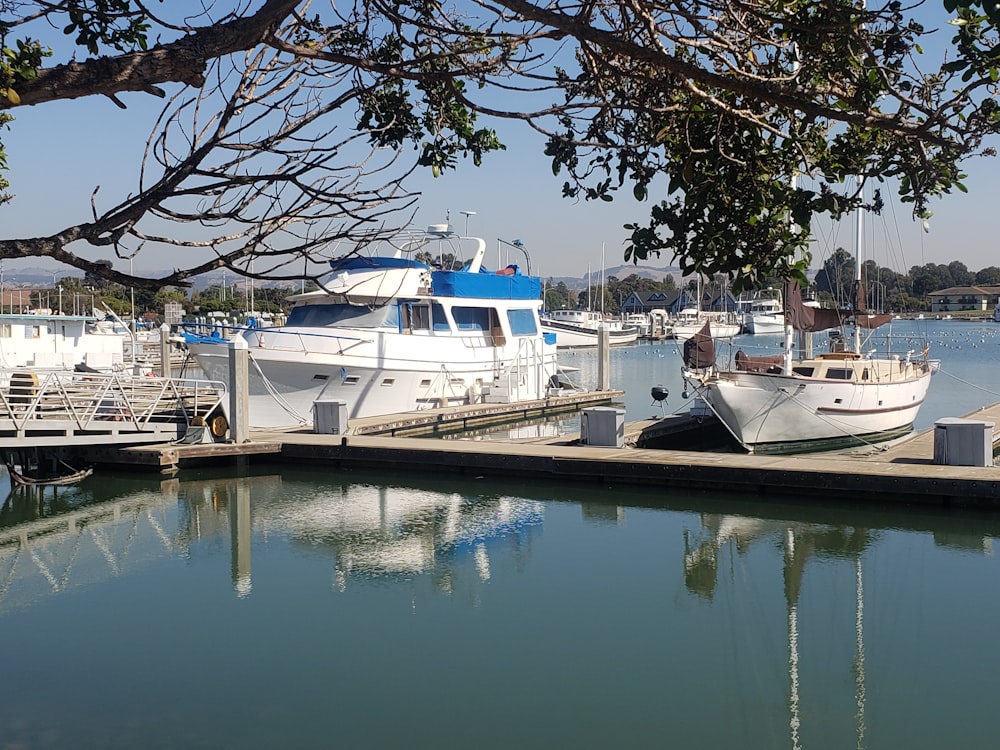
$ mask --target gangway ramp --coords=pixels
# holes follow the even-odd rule
[[[183,435],[192,424],[203,424],[221,414],[228,398],[226,384],[216,381],[138,376],[127,373],[83,373],[64,371],[21,370],[0,372],[0,449],[107,444],[132,444],[171,441]]]

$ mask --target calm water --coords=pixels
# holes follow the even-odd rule
[[[0,707],[0,748],[268,748],[281,747],[596,748],[616,747],[919,748],[993,746],[996,722],[1000,564],[993,553],[1000,514],[857,505],[857,498],[785,498],[779,504],[748,497],[630,488],[324,471],[320,468],[256,467],[250,473],[187,471],[175,479],[96,475],[77,487],[8,496],[0,512],[0,664],[7,679]],[[996,383],[996,338],[961,338],[950,331],[940,350],[943,373],[954,363],[932,386],[937,411],[963,403],[957,381]],[[657,345],[616,353],[614,366],[638,379],[654,374]],[[649,387],[630,398],[645,415]]]

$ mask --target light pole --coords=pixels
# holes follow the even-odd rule
[[[529,254],[523,243],[519,238],[509,242],[502,239],[498,238],[498,242],[521,251],[524,255],[526,260],[526,275],[531,276],[531,263]]]
[[[130,329],[133,334],[136,332],[135,306],[134,293],[134,286],[130,286],[131,319],[130,325]],[[133,267],[133,262],[134,254],[129,257],[129,262],[130,270],[129,275],[134,278]]]
[[[477,211],[460,211],[461,214],[465,216],[465,236],[467,237],[469,233],[469,220],[470,216],[476,215]]]

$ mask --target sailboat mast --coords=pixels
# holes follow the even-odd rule
[[[858,315],[862,312],[860,303],[863,298],[863,293],[861,289],[862,268],[861,259],[861,253],[863,241],[863,209],[860,203],[855,212],[856,220],[855,255],[855,287],[856,291],[855,300],[854,352],[861,354],[861,328],[859,324]],[[864,192],[864,182],[859,180],[859,198],[863,198]]]
[[[782,371],[783,375],[792,375],[793,352],[795,332],[792,326],[791,318],[789,312],[789,301],[786,294],[782,294],[782,304],[784,308],[784,331],[783,348]],[[793,190],[797,187],[797,174],[793,173],[790,180],[790,185]],[[792,226],[793,230],[795,225],[793,222]]]
[[[605,311],[604,296],[605,298],[605,243],[602,242],[601,276],[601,286],[600,299],[602,318]]]

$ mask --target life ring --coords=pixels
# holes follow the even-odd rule
[[[213,437],[217,438],[221,438],[225,436],[228,430],[229,425],[225,415],[219,414],[209,420],[209,428]]]

